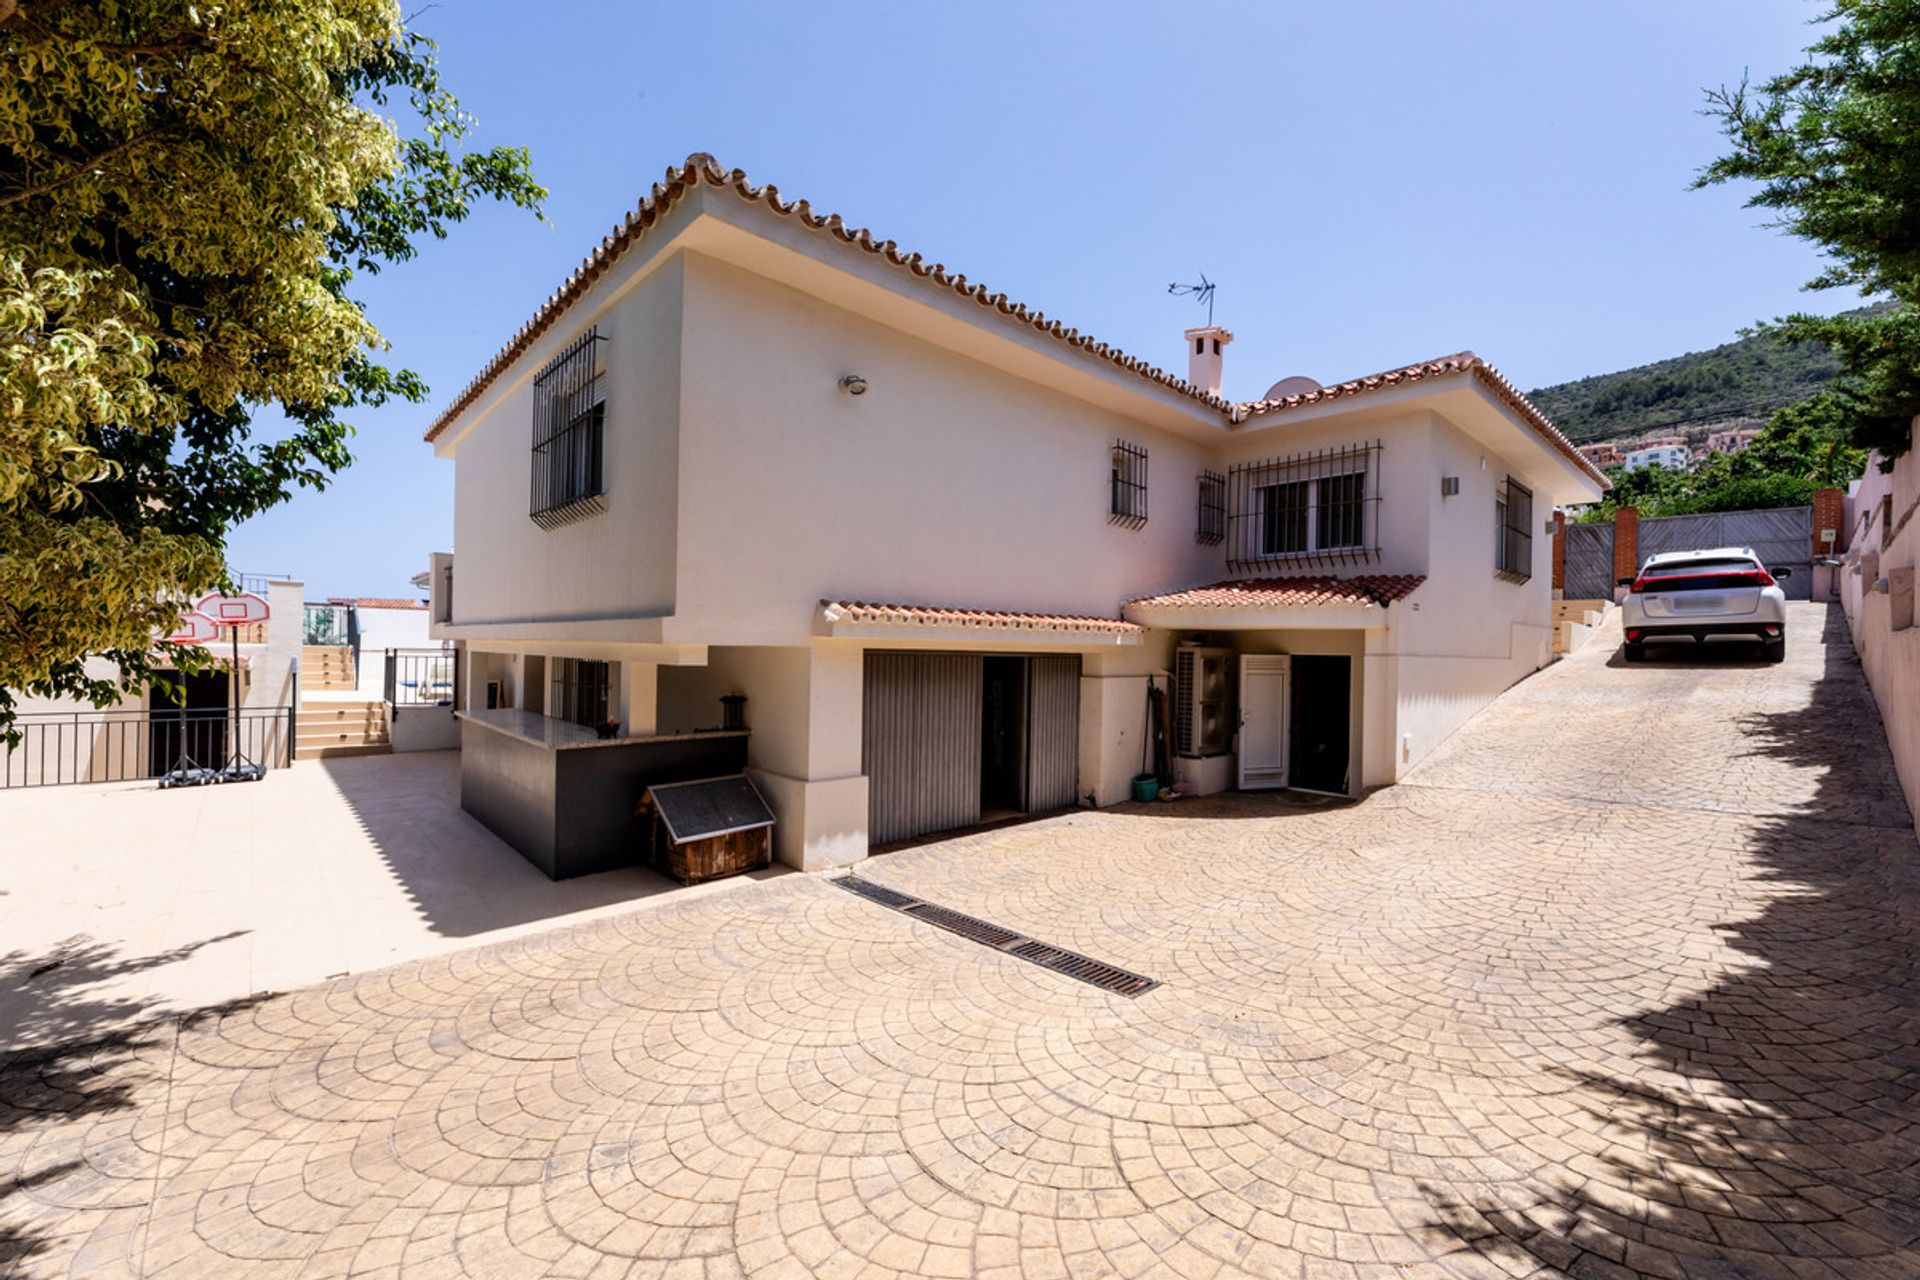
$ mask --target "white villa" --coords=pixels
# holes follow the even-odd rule
[[[1150,683],[1164,693],[1175,774],[1191,790],[1288,787],[1350,795],[1394,781],[1502,690],[1551,660],[1551,510],[1598,499],[1608,482],[1496,369],[1469,351],[1326,387],[1295,376],[1249,404],[1221,398],[1225,328],[1188,329],[1185,377],[1155,367],[697,154],[671,171],[434,422],[426,437],[456,467],[456,550],[430,569],[432,636],[460,643],[463,803],[552,876],[634,860],[634,804],[647,783],[746,769],[774,809],[776,856],[808,870],[855,861],[870,847],[1007,813],[1123,801],[1146,758]]]

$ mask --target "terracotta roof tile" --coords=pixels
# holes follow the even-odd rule
[[[427,609],[427,604],[413,598],[349,597],[329,597],[327,603],[331,605],[353,606],[367,608],[402,609]]]
[[[817,214],[807,200],[783,201],[775,185],[752,186],[743,170],[724,170],[710,154],[694,152],[683,164],[668,169],[664,180],[602,241],[427,429],[425,439],[432,442],[553,324],[555,320],[688,192],[700,185],[731,191],[748,203],[760,204],[850,248],[873,255],[936,288],[950,290],[1019,325],[1028,326],[1226,414],[1232,407],[1228,401],[1008,297],[947,270],[943,264],[925,262],[921,254],[902,252],[894,241],[877,239],[869,229],[850,227],[838,214]]]
[[[1361,575],[1352,577],[1308,576],[1231,580],[1191,589],[1136,599],[1129,606],[1205,608],[1285,609],[1306,607],[1387,606],[1406,597],[1425,581],[1425,575]]]
[[[1132,634],[1143,630],[1139,625],[1118,618],[1078,615],[996,611],[948,607],[822,600],[820,607],[823,615],[830,622],[878,625],[912,625],[932,627],[1058,631],[1111,634]]]
[[[1353,397],[1458,373],[1470,373],[1565,457],[1605,488],[1611,488],[1609,481],[1510,380],[1491,364],[1468,350],[1296,394],[1237,406],[1236,417],[1242,420]]]
[[[694,152],[682,164],[668,169],[663,179],[620,224],[614,227],[536,312],[437,417],[424,434],[432,442],[550,328],[566,310],[690,191],[701,186],[730,191],[749,204],[764,204],[774,212],[853,250],[873,255],[923,281],[929,287],[953,291],[1012,323],[1032,328],[1212,408],[1231,423],[1455,373],[1470,372],[1573,463],[1607,488],[1606,476],[1580,456],[1559,430],[1499,371],[1469,350],[1358,378],[1302,394],[1249,403],[1233,403],[1010,298],[900,248],[891,240],[878,240],[870,230],[850,226],[837,214],[817,214],[807,200],[784,201],[775,185],[752,186],[743,170],[724,170],[710,154]]]

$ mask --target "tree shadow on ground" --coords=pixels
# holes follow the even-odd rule
[[[1425,1235],[1464,1274],[1713,1277],[1910,1277],[1920,1273],[1920,856],[1878,717],[1838,609],[1830,609],[1825,624],[1826,664],[1804,710],[1751,715],[1743,724],[1752,757],[1818,773],[1818,793],[1789,815],[1756,819],[1746,839],[1750,874],[1772,892],[1759,914],[1721,927],[1721,939],[1743,956],[1707,991],[1618,1020],[1635,1044],[1632,1070],[1557,1069],[1564,1090],[1542,1089],[1542,1105],[1580,1108],[1567,1140],[1581,1150],[1542,1165],[1536,1148],[1529,1176],[1507,1183],[1423,1183],[1434,1216]]]
[[[184,961],[203,948],[245,934],[239,930],[149,955],[131,956],[83,935],[41,952],[14,951],[0,956],[0,1088],[0,1276],[15,1275],[26,1261],[48,1253],[58,1240],[60,1212],[35,1199],[35,1191],[95,1176],[72,1153],[76,1142],[55,1137],[86,1130],[95,1122],[148,1105],[165,1092],[179,1018],[158,1012],[152,999],[120,994],[111,987],[135,974]],[[87,1141],[88,1159],[139,1158],[129,1133]]]

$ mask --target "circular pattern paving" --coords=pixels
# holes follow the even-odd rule
[[[0,1060],[0,1276],[845,1277],[1699,1277],[1910,1276],[1920,1263],[1920,854],[1851,651],[1821,609],[1798,607],[1788,663],[1668,661],[1625,667],[1593,647],[1518,686],[1393,788],[1349,806],[1243,796],[1078,814],[922,847],[862,866],[865,877],[1157,979],[1162,985],[1131,1001],[1072,981],[801,876],[676,902],[77,1045]]]

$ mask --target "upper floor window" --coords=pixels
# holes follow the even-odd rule
[[[1495,574],[1508,581],[1523,583],[1531,579],[1533,562],[1532,543],[1533,507],[1531,490],[1509,476],[1496,494],[1495,513]]]
[[[1110,448],[1110,477],[1109,522],[1136,529],[1145,526],[1148,518],[1148,453],[1145,447],[1116,439]]]
[[[530,517],[543,528],[552,528],[600,511],[604,504],[604,340],[591,328],[535,376]]]
[[[1209,470],[1198,475],[1196,542],[1202,545],[1216,545],[1224,540],[1226,528],[1226,479],[1220,473]]]
[[[1279,560],[1371,560],[1379,555],[1377,523],[1379,443],[1338,448],[1238,465],[1230,470],[1225,487],[1228,506],[1226,521],[1230,561],[1248,566]]]

